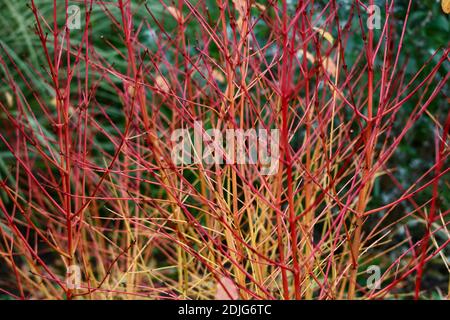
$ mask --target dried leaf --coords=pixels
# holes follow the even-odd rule
[[[237,26],[239,31],[243,30],[242,29],[243,23],[243,16],[241,15],[239,15],[238,19],[236,21]]]
[[[315,58],[311,53],[307,51],[306,54],[306,56],[307,60],[311,62],[311,63],[315,63]],[[303,50],[299,50],[298,55],[300,59],[303,55]]]
[[[247,1],[245,0],[232,0],[233,3],[236,9],[239,13],[240,16],[242,16],[246,14],[247,5]]]
[[[128,93],[132,98],[136,96],[135,95],[136,91],[134,86],[133,85],[129,85],[127,91]]]
[[[13,100],[14,100],[12,95],[10,94],[12,93],[7,92],[5,93],[5,97],[7,105],[7,106],[11,108],[13,105]]]
[[[329,58],[323,57],[322,59],[322,63],[323,65],[325,70],[332,76],[334,76],[336,72],[336,65],[333,60]],[[308,60],[309,61],[314,64],[316,61],[315,56],[309,52],[306,52],[306,57]],[[299,52],[300,58],[303,54],[303,52],[301,49]]]
[[[324,58],[322,61],[323,64],[325,69],[331,76],[335,76],[336,72],[336,65],[332,59],[328,58]]]
[[[321,28],[315,27],[313,29],[318,32],[319,32],[321,36],[323,36],[326,40],[332,44],[334,43],[334,39],[332,35],[328,32]]]
[[[160,90],[163,92],[168,93],[170,90],[170,88],[167,82],[163,77],[159,75],[155,79],[155,86]]]
[[[215,300],[236,300],[239,298],[239,294],[236,286],[233,281],[229,278],[223,276],[217,284],[217,289],[215,297]]]
[[[266,6],[255,2],[253,5],[253,7],[254,7],[260,10],[260,11],[264,11],[266,10]]]
[[[176,8],[172,6],[168,6],[170,7],[167,7],[167,10],[176,20],[181,22],[184,21],[184,18],[181,12]]]
[[[222,83],[225,82],[225,78],[222,72],[216,69],[213,69],[212,71],[212,75],[215,80]]]
[[[450,12],[450,0],[441,0],[441,4],[442,10],[445,12],[443,13],[449,14]]]

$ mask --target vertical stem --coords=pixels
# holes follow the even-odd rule
[[[312,232],[311,231],[312,220],[314,216],[314,212],[312,206],[313,202],[313,184],[310,178],[310,174],[305,176],[305,208],[307,212],[305,215],[304,231],[305,235],[305,274],[304,278],[307,285],[306,294],[306,299],[311,299],[313,292],[312,287],[310,284],[310,279],[309,275],[311,268],[309,261],[311,253]],[[304,9],[302,14],[301,35],[303,46],[303,54],[302,65],[305,75],[305,99],[304,97],[305,105],[305,125],[306,127],[305,140],[310,142],[311,136],[311,126],[313,107],[310,108],[310,87],[308,65],[307,59],[308,45],[306,38],[306,14]],[[306,164],[305,168],[310,171],[312,169],[311,148],[311,143],[307,143],[306,148]]]
[[[282,131],[282,143],[285,155],[285,161],[287,176],[287,194],[289,217],[289,224],[292,253],[294,284],[294,293],[295,299],[301,299],[300,277],[298,257],[297,231],[296,224],[296,216],[294,208],[292,176],[292,157],[290,153],[288,116],[289,106],[289,96],[291,65],[291,57],[292,50],[288,35],[288,21],[287,5],[286,1],[283,1],[283,26],[282,30],[283,46],[281,90]],[[295,38],[295,31],[292,36]]]
[[[374,60],[373,53],[373,29],[369,27],[368,34],[367,59],[368,63],[368,120],[367,127],[365,131],[365,139],[366,143],[365,156],[365,164],[362,171],[362,181],[366,180],[370,172],[372,165],[373,152],[372,135],[373,100],[373,64]],[[355,230],[351,247],[351,254],[353,258],[349,287],[348,296],[349,299],[354,299],[355,295],[360,250],[361,242],[361,237],[363,222],[363,216],[367,202],[367,197],[370,186],[370,180],[367,180],[364,184],[360,191],[356,211],[357,212]],[[370,5],[372,8],[374,4],[374,0],[370,0]]]

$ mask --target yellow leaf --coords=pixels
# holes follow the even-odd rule
[[[319,32],[321,36],[323,36],[326,40],[332,44],[334,41],[334,39],[332,35],[328,32],[323,29],[316,27],[313,28],[313,29],[318,32]]]
[[[10,106],[10,109],[13,105],[13,96],[10,94],[12,93],[6,92],[5,95],[6,102],[9,108]]]
[[[315,58],[311,53],[307,51],[306,53],[306,57],[308,61],[309,60],[311,63],[315,63]],[[303,54],[303,50],[300,50],[300,58]]]
[[[130,85],[127,90],[128,94],[133,98],[135,97],[136,91],[134,85]]]
[[[238,25],[238,30],[242,30],[243,20],[243,16],[241,15],[239,15],[238,19],[236,21],[237,27]]]
[[[176,8],[172,6],[168,6],[170,7],[167,7],[167,11],[178,21],[180,21],[180,22],[184,20],[182,13]]]
[[[322,63],[324,67],[325,70],[332,76],[334,76],[336,72],[336,65],[333,60],[329,58],[323,57],[322,59]],[[309,52],[307,50],[306,55],[307,60],[314,64],[316,61],[315,56]],[[302,53],[304,52],[300,51],[300,55],[304,54]]]
[[[239,13],[240,17],[241,16],[245,15],[247,7],[247,1],[245,0],[232,0],[233,3],[236,9]]]
[[[450,0],[441,0],[441,4],[442,10],[445,12],[443,13],[449,14],[450,12]]]
[[[333,60],[329,58],[325,58],[323,60],[323,64],[326,71],[332,76],[334,76],[336,72],[336,66]]]
[[[223,83],[225,80],[225,78],[221,71],[217,70],[218,69],[213,69],[212,71],[212,75],[216,81],[217,80],[219,82]]]
[[[163,92],[168,93],[170,90],[169,85],[168,85],[166,80],[161,76],[157,76],[155,79],[155,84],[157,88]]]
[[[253,5],[253,7],[254,7],[260,10],[260,11],[264,11],[266,10],[266,6],[263,5],[255,2]]]

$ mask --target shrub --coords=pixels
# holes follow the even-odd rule
[[[448,109],[448,46],[444,42],[421,61],[410,62],[405,50],[413,45],[407,25],[416,5],[409,1],[405,9],[392,1],[373,2],[339,1],[179,1],[175,3],[131,1],[31,1],[27,10],[6,1],[24,41],[1,42],[0,62],[2,71],[0,189],[1,278],[0,291],[13,298],[168,299],[211,299],[217,297],[249,299],[354,299],[445,297],[448,293],[449,194],[448,139],[450,120]],[[252,163],[229,161],[221,153],[211,166],[199,153],[195,162],[175,162],[173,133],[182,128],[184,143],[199,151],[190,134],[197,128],[204,142],[203,149],[220,151],[210,134],[252,130],[279,130],[279,144],[269,139],[279,155],[277,170],[264,175],[260,159]],[[250,150],[253,144],[246,139],[241,145]],[[71,282],[80,270],[80,284]]]

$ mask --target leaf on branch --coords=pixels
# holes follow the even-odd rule
[[[334,40],[333,36],[328,32],[321,28],[315,27],[313,29],[318,32],[319,32],[321,36],[322,36],[331,44],[333,44]]]

